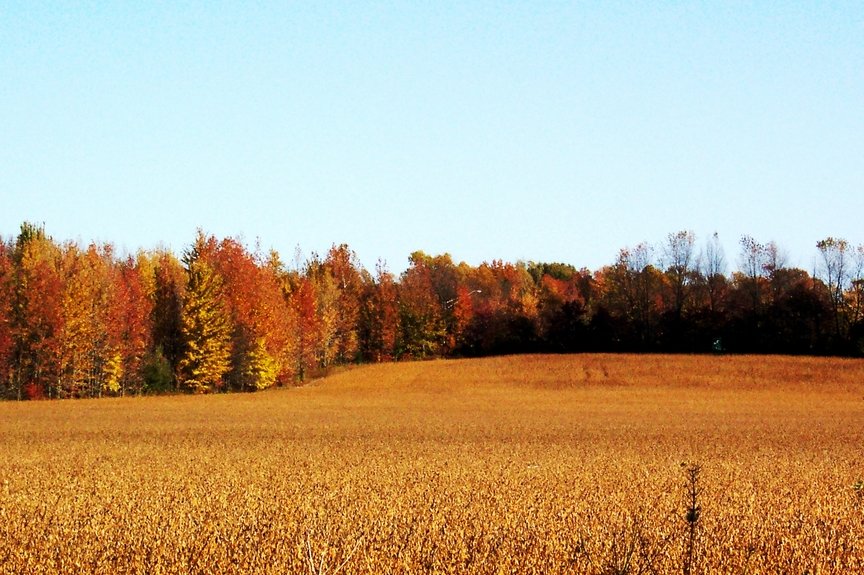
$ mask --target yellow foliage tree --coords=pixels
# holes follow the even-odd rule
[[[122,378],[124,374],[123,363],[123,357],[119,352],[115,352],[108,357],[102,368],[104,376],[103,386],[105,390],[113,394],[119,393],[121,389]]]
[[[211,265],[202,256],[208,248],[206,239],[200,232],[196,243],[184,258],[187,274],[187,288],[181,314],[181,330],[185,349],[178,366],[180,384],[196,393],[205,393],[223,388],[224,383],[223,376],[230,370],[231,346],[231,325],[221,297],[222,281]]]
[[[246,355],[246,360],[242,369],[242,374],[245,381],[248,382],[249,386],[257,390],[265,389],[274,385],[278,376],[280,367],[278,362],[273,356],[268,353],[264,338],[258,338],[254,343]]]

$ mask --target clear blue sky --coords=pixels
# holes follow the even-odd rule
[[[794,265],[812,269],[816,241],[830,234],[864,244],[864,2],[233,2],[229,1],[55,2],[0,0],[0,235],[11,237],[23,221],[43,222],[55,240],[108,241],[127,251],[164,245],[179,253],[193,240],[196,228],[276,249],[290,262],[296,248],[324,253],[332,243],[348,243],[370,270],[379,257],[401,272],[411,251],[446,252],[473,265],[490,259],[560,261],[594,269],[613,262],[619,249],[643,241],[659,244],[669,232],[692,229],[701,241],[718,231],[734,269],[741,234],[780,244]]]

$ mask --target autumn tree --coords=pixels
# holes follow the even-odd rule
[[[694,351],[703,351],[712,350],[718,353],[724,349],[724,331],[730,287],[724,250],[716,232],[705,243],[700,251],[693,276],[692,295],[692,304],[693,312],[690,319],[691,332],[688,336],[693,342]]]
[[[141,363],[150,346],[151,326],[149,320],[151,305],[144,289],[139,271],[131,258],[124,262],[115,261],[113,246],[90,244],[85,251],[70,242],[62,248],[61,267],[64,279],[62,294],[63,326],[58,336],[59,354],[59,378],[57,391],[61,396],[78,397],[95,397],[104,394],[124,394],[129,389],[141,392]]]
[[[333,246],[324,260],[314,253],[305,263],[302,270],[298,269],[289,274],[288,289],[289,299],[294,319],[294,346],[297,363],[297,373],[302,381],[314,370],[325,369],[331,365],[355,361],[360,351],[360,325],[361,301],[364,291],[364,274],[355,255],[345,244],[338,246]]]
[[[503,293],[506,293],[505,322],[507,339],[503,342],[502,350],[508,353],[519,352],[519,341],[524,342],[525,349],[533,352],[538,344],[539,324],[539,300],[537,288],[532,277],[528,272],[526,264],[520,261],[515,264],[503,264],[498,271]]]
[[[317,328],[315,332],[314,355],[317,367],[326,368],[336,361],[338,346],[337,342],[339,323],[339,290],[337,281],[326,269],[320,261],[314,261],[307,271],[307,277],[314,288],[316,306],[315,311]]]
[[[831,307],[834,331],[834,337],[838,340],[844,339],[848,332],[849,322],[846,293],[850,286],[852,278],[851,273],[854,266],[851,247],[845,239],[828,237],[816,243],[820,256],[820,265],[818,269],[827,291]]]
[[[346,244],[331,247],[323,262],[310,266],[309,272],[315,279],[318,289],[319,315],[322,319],[324,333],[319,354],[323,368],[332,363],[347,363],[355,360],[359,350],[358,326],[360,311],[360,299],[363,292],[364,273],[356,255]]]
[[[106,314],[109,298],[107,291],[107,269],[106,255],[99,252],[97,246],[91,244],[84,253],[74,244],[64,245],[61,269],[65,279],[62,294],[63,327],[59,334],[60,360],[60,376],[58,390],[61,397],[101,396],[104,387],[119,389],[118,366],[114,352],[108,346]]]
[[[422,259],[424,265],[428,271],[432,290],[440,305],[445,334],[440,352],[446,354],[452,352],[455,344],[456,338],[460,329],[464,332],[464,325],[460,326],[456,323],[466,319],[465,314],[469,313],[466,306],[467,302],[465,298],[460,302],[458,297],[460,285],[467,288],[468,293],[472,291],[470,287],[464,286],[459,268],[454,264],[451,255],[447,253],[431,256],[418,251],[414,253],[414,257]],[[457,320],[457,312],[462,313],[463,317]]]
[[[416,358],[435,356],[441,353],[447,340],[447,328],[444,315],[443,303],[439,297],[433,278],[433,268],[431,258],[419,251],[413,253],[409,259],[410,265],[400,278],[399,300],[400,308],[400,332],[398,342],[398,355]]]
[[[661,260],[671,293],[670,303],[672,312],[676,321],[680,321],[685,307],[689,302],[691,295],[691,288],[695,282],[696,264],[695,244],[696,240],[695,235],[692,231],[680,231],[668,235],[662,249],[662,256]]]
[[[527,268],[536,285],[538,296],[539,333],[548,349],[554,351],[575,351],[585,349],[588,345],[588,299],[582,289],[591,281],[588,270],[578,270],[572,266],[560,263],[542,264],[533,263]]]
[[[149,254],[141,254],[138,259],[143,283],[151,303],[150,321],[151,325],[152,348],[148,354],[143,366],[146,390],[159,392],[178,388],[176,375],[185,350],[182,329],[182,311],[187,281],[187,273],[182,264],[171,252],[160,250]]]
[[[123,396],[128,393],[139,394],[145,391],[145,366],[152,347],[152,323],[153,303],[149,291],[152,287],[147,276],[151,270],[142,254],[135,258],[129,257],[114,266],[111,276],[112,286],[111,290],[112,300],[108,312],[109,339],[111,347],[116,350],[119,361],[117,380],[120,388],[114,391]]]
[[[325,261],[337,281],[340,291],[339,301],[340,317],[337,330],[337,355],[338,361],[343,363],[352,362],[357,359],[359,351],[359,317],[363,286],[371,281],[371,276],[361,265],[356,253],[349,249],[347,245],[343,244],[331,249]]]
[[[296,375],[296,352],[293,335],[296,329],[297,319],[293,309],[290,304],[288,275],[276,251],[271,251],[266,258],[258,259],[258,326],[266,343],[265,347],[276,364],[276,385],[282,385],[291,382]]]
[[[214,268],[212,261],[215,248],[215,238],[207,237],[200,230],[194,244],[184,255],[183,260],[187,275],[186,291],[181,314],[181,329],[184,345],[184,352],[178,364],[179,380],[184,387],[196,393],[203,393],[223,389],[226,375],[231,367],[231,342],[232,326],[223,298],[223,281]]]
[[[659,263],[663,271],[663,283],[665,290],[663,297],[662,328],[663,345],[672,350],[692,350],[694,346],[693,321],[696,309],[695,293],[700,281],[696,250],[696,237],[692,231],[680,231],[675,233],[668,234],[661,248]]]
[[[662,306],[662,298],[663,276],[652,263],[653,248],[648,244],[643,242],[632,248],[625,248],[620,251],[615,264],[603,270],[605,288],[604,293],[604,304],[615,319],[619,320],[619,333],[616,337],[626,347],[645,349],[656,346],[658,314]]]
[[[739,241],[740,249],[738,261],[738,271],[733,273],[733,288],[729,297],[731,315],[729,329],[731,341],[728,342],[732,351],[742,350],[755,351],[760,348],[764,330],[764,311],[769,303],[769,271],[770,265],[767,245],[758,242],[750,236],[744,234]]]
[[[733,283],[728,302],[730,315],[729,330],[733,345],[732,350],[760,352],[773,349],[772,334],[774,327],[770,317],[771,310],[783,295],[787,282],[791,276],[786,271],[786,256],[774,241],[765,244],[758,242],[750,236],[745,235],[740,239],[739,271],[733,274]]]
[[[226,383],[229,388],[239,390],[261,389],[274,385],[276,376],[275,362],[267,351],[262,332],[260,313],[258,307],[258,268],[251,255],[237,239],[225,238],[213,249],[212,264],[215,272],[221,280],[221,297],[226,313],[230,317],[231,335],[231,350],[230,369],[225,376]]]
[[[360,348],[362,357],[369,361],[379,362],[394,360],[396,353],[396,345],[399,332],[399,299],[397,285],[395,278],[388,270],[384,262],[379,261],[376,266],[376,274],[374,280],[365,282],[364,294],[361,299],[360,318]]]
[[[24,222],[16,240],[13,257],[15,267],[11,327],[13,341],[12,352],[12,388],[16,398],[56,397],[59,379],[59,335],[63,327],[62,297],[63,281],[59,266],[60,250],[45,233],[44,227]]]
[[[495,260],[489,263],[484,262],[468,275],[466,284],[478,297],[472,303],[472,320],[466,336],[465,353],[476,354],[501,353],[513,353],[521,348],[527,351],[536,349],[539,319],[539,300],[534,280],[524,263],[513,264]]]
[[[299,269],[299,255],[295,264],[295,268],[286,274],[284,280],[284,292],[294,319],[292,341],[294,364],[294,370],[299,380],[303,381],[316,370],[318,365],[317,356],[318,344],[321,330],[318,312],[317,292],[315,283],[311,277]]]
[[[231,369],[227,376],[229,386],[235,389],[252,390],[264,389],[286,380],[292,372],[289,355],[289,331],[292,322],[287,313],[288,306],[283,296],[280,278],[281,265],[274,253],[266,262],[258,255],[251,253],[235,239],[225,239],[220,242],[214,254],[214,264],[217,272],[223,281],[223,296],[232,326],[232,348]]]
[[[472,289],[467,285],[460,283],[457,287],[455,296],[448,305],[452,309],[451,320],[451,324],[449,330],[449,341],[447,346],[450,351],[464,349],[468,342],[468,333],[475,314],[475,300],[482,292],[476,289]]]

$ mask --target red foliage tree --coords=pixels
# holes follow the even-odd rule
[[[395,358],[397,340],[399,332],[399,301],[398,288],[393,274],[388,271],[385,264],[379,261],[376,267],[376,276],[374,280],[366,283],[361,309],[361,348],[363,357],[369,360],[377,362],[390,361]]]
[[[112,284],[112,298],[108,313],[109,339],[111,347],[115,349],[120,361],[119,394],[124,395],[128,393],[139,394],[144,391],[144,376],[142,372],[145,360],[152,347],[152,324],[151,320],[154,304],[148,293],[146,273],[150,271],[143,256],[136,260],[131,257],[113,267],[111,276]]]
[[[290,294],[290,303],[296,320],[294,335],[294,343],[296,367],[296,373],[301,381],[305,380],[307,376],[313,373],[318,364],[316,354],[319,340],[320,326],[316,294],[316,287],[313,280],[307,276],[299,276],[294,279]]]
[[[15,245],[14,256],[16,271],[12,321],[14,372],[12,377],[14,394],[19,399],[25,396],[29,398],[53,397],[57,395],[59,380],[59,334],[63,327],[62,298],[63,282],[59,267],[60,251],[50,238],[46,236],[43,228],[28,224],[23,224]]]
[[[214,256],[215,268],[222,278],[225,302],[233,323],[233,345],[232,368],[228,378],[231,386],[238,389],[260,389],[287,382],[294,373],[290,332],[294,322],[282,291],[281,266],[275,253],[264,263],[235,239],[226,239],[220,242]]]

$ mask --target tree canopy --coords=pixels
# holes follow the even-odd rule
[[[264,255],[233,238],[219,239],[200,231],[180,259],[163,249],[119,256],[110,244],[81,245],[53,240],[41,226],[24,223],[16,237],[0,241],[0,397],[16,399],[80,397],[185,391],[199,393],[234,390],[252,391],[299,382],[341,364],[444,357],[537,352],[619,352],[756,353],[864,355],[864,248],[831,236],[815,243],[819,262],[813,273],[787,266],[784,252],[774,243],[741,237],[737,271],[726,272],[726,256],[716,234],[701,244],[690,230],[671,233],[657,246],[645,242],[621,249],[615,262],[594,271],[559,262],[485,262],[476,266],[454,262],[449,254],[429,255],[419,250],[409,255],[409,267],[397,277],[381,261],[370,274],[347,245],[334,245],[323,258],[315,254],[287,270],[276,251]]]

